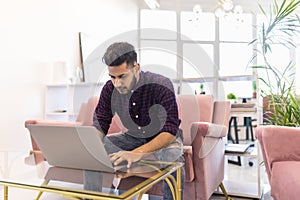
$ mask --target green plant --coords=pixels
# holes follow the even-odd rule
[[[253,91],[256,91],[257,88],[256,81],[253,81],[252,84]]]
[[[200,94],[205,94],[204,88],[204,84],[202,82],[200,85]]]
[[[233,93],[229,93],[228,95],[227,93],[227,99],[233,99],[233,100],[237,99],[235,95]]]
[[[270,12],[268,13],[259,5],[262,12],[267,19],[267,24],[262,24],[260,37],[254,40],[249,44],[256,44],[255,54],[252,58],[251,61],[258,56],[261,56],[263,60],[263,64],[258,66],[250,66],[259,70],[265,70],[266,78],[259,77],[259,80],[265,85],[267,89],[261,91],[262,97],[268,98],[269,102],[268,107],[271,112],[268,119],[270,124],[289,126],[300,126],[300,113],[299,100],[295,92],[295,87],[294,83],[295,75],[294,63],[291,61],[286,65],[284,70],[279,70],[279,67],[271,64],[268,55],[272,53],[272,47],[275,45],[281,45],[287,48],[294,48],[293,37],[300,33],[300,19],[295,13],[295,11],[300,4],[300,0],[291,0],[288,2],[284,0],[279,6],[276,0],[270,8]]]

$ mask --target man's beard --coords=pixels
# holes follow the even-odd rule
[[[121,87],[117,88],[117,89],[120,94],[125,94],[123,95],[130,93],[130,92],[135,86],[137,82],[137,80],[136,76],[134,76],[131,83],[129,87]]]

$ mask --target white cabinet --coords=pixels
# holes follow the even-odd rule
[[[80,109],[82,103],[87,102],[90,97],[95,96],[99,96],[104,83],[79,83],[77,84],[66,84],[48,85],[46,86],[45,109],[45,114],[44,118],[48,120],[67,121],[75,121],[78,113]]]

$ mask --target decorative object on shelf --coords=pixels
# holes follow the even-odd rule
[[[76,69],[76,82],[78,83],[83,82],[83,74],[82,67],[77,66]]]
[[[265,90],[261,89],[260,92],[263,98],[267,98],[268,100],[267,106],[270,113],[268,115],[270,119],[266,119],[267,123],[276,125],[287,126],[300,126],[300,102],[295,92],[295,64],[293,61],[289,61],[286,65],[284,70],[280,70],[270,59],[270,55],[272,54],[272,47],[276,44],[288,48],[295,48],[294,41],[293,42],[295,36],[299,36],[300,30],[300,18],[294,13],[300,4],[300,0],[290,0],[289,2],[285,0],[278,4],[276,0],[275,0],[268,14],[259,4],[259,6],[266,19],[267,24],[263,23],[261,27],[261,33],[257,38],[249,43],[257,45],[256,54],[250,59],[252,60],[259,56],[263,59],[262,65],[250,67],[255,68],[258,70],[265,70],[266,78],[259,77],[259,80],[266,86]]]
[[[63,84],[67,83],[68,79],[67,77],[68,75],[66,64],[65,62],[61,61],[57,61],[53,63],[52,72],[52,83],[55,84]]]

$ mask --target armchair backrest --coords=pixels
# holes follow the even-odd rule
[[[82,103],[76,121],[77,122],[84,126],[91,126],[93,123],[93,114],[98,103],[99,99],[99,97],[94,96],[89,99],[87,103]],[[112,120],[108,133],[114,133],[124,131],[126,131],[126,129],[123,125],[118,115],[115,115]]]
[[[179,114],[179,117],[181,120],[180,128],[182,128],[184,141],[183,140],[184,145],[191,145],[192,141],[191,140],[190,130],[192,122],[212,122],[213,114],[213,99],[212,95],[177,95],[177,102]]]
[[[229,124],[230,112],[230,102],[228,101],[215,101],[214,103],[213,116],[212,123],[220,125],[223,125],[228,128]]]

